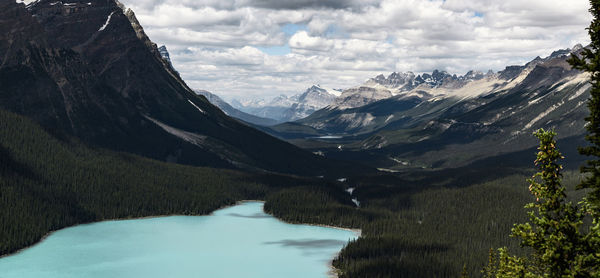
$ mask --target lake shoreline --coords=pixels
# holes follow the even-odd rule
[[[135,220],[148,219],[178,216],[209,216],[214,215],[214,212],[220,210],[232,207],[246,203],[256,202],[265,204],[265,200],[239,200],[233,204],[220,207],[207,214],[192,215],[178,214],[174,214],[156,215],[136,217],[105,219],[83,223],[79,223],[74,225],[64,227],[47,233],[34,243],[30,245],[10,253],[0,255],[0,259],[18,254],[43,242],[50,236],[55,233],[64,229],[71,228],[83,225],[87,225],[101,222],[116,221],[122,221]],[[287,224],[312,226],[335,229],[348,231],[353,233],[357,236],[357,240],[362,234],[362,229],[354,229],[321,224],[307,223],[294,223],[288,222],[273,215],[266,213],[263,207],[263,212],[282,222]],[[338,277],[339,270],[333,266],[333,260],[338,256],[341,251],[340,249],[333,257],[328,264],[329,271],[325,274],[329,277]]]

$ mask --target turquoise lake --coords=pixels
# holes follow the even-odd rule
[[[309,278],[329,277],[329,263],[348,241],[357,238],[357,234],[350,231],[316,226],[287,224],[263,212],[263,202],[247,202],[219,210],[208,216],[176,216],[100,222],[67,228],[53,233],[43,241],[14,255],[0,259],[0,278],[14,278],[100,277],[104,278],[123,277],[164,277],[176,278],[180,277],[233,278],[237,277],[252,278]]]

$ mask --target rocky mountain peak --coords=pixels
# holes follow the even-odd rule
[[[169,52],[168,51],[165,45],[163,45],[159,47],[158,50],[162,58],[170,64],[168,65],[172,65]]]
[[[326,91],[325,89],[320,86],[321,85],[315,84],[317,85],[312,85],[311,87],[307,89],[307,93],[309,91]]]
[[[462,77],[467,80],[479,80],[484,78],[485,76],[483,72],[479,71],[476,71],[472,70],[468,72]]]
[[[319,85],[314,85],[309,88],[303,93],[298,96],[298,102],[307,105],[313,106],[313,108],[321,108],[326,106],[330,104],[335,100],[336,96],[330,93]]]
[[[445,71],[440,71],[436,69],[432,72],[432,76],[435,81],[440,81],[447,77],[447,76],[451,76]]]
[[[550,60],[551,58],[555,58],[563,56],[569,56],[571,54],[572,50],[570,49],[562,49],[560,50],[559,50],[552,52],[550,56],[549,55]]]

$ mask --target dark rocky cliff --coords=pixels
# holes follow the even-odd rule
[[[150,41],[132,12],[113,0],[73,0],[68,2],[41,0],[27,6],[8,0],[1,0],[0,5],[0,107],[33,118],[54,134],[66,138],[76,137],[92,145],[144,155],[148,157],[188,164],[219,167],[232,167],[314,175],[334,172],[344,166],[332,166],[328,161],[231,119],[201,96],[196,95],[160,55],[155,44]]]

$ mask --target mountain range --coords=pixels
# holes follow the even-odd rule
[[[332,106],[345,109],[363,106],[380,100],[389,98],[401,93],[412,90],[422,85],[434,87],[444,84],[448,86],[451,82],[456,86],[493,75],[492,70],[485,74],[477,71],[471,71],[462,76],[451,75],[443,71],[434,70],[431,74],[425,73],[417,76],[413,72],[401,73],[392,72],[387,78],[383,75],[368,79],[364,84],[346,89],[327,89],[315,84],[302,93],[290,97],[283,95],[276,97],[269,101],[263,99],[242,101],[233,98],[230,106],[246,113],[265,118],[273,119],[280,123],[300,120],[309,116],[318,110],[328,106]]]
[[[268,101],[262,100],[254,100],[244,101],[234,100],[230,103],[233,107],[246,113],[265,118],[274,119],[279,123],[298,120],[307,117],[316,111],[333,103],[337,97],[341,94],[340,90],[325,88],[319,85],[313,85],[302,93],[291,96],[281,95]]]
[[[92,1],[74,0],[69,2],[41,0],[27,5],[10,1],[0,1],[0,54],[0,108],[29,117],[56,136],[68,140],[75,138],[91,145],[114,150],[129,152],[160,160],[195,165],[228,168],[236,168],[319,175],[330,173],[340,165],[263,133],[229,117],[203,97],[198,95],[186,85],[169,61],[162,58],[159,49],[147,36],[132,11],[116,1]]]
[[[265,126],[271,126],[280,123],[280,122],[274,119],[268,118],[264,118],[243,112],[233,107],[228,103],[218,96],[208,91],[204,90],[196,90],[196,94],[197,93],[203,96],[214,105],[216,106],[229,116],[243,121],[254,125]]]
[[[580,55],[582,46],[557,51],[545,58],[538,57],[524,65],[510,66],[496,73],[472,71],[461,77],[438,70],[430,74],[398,73],[377,76],[359,85],[342,91],[313,86],[299,95],[244,106],[279,107],[279,121],[293,121],[279,124],[239,111],[208,91],[192,90],[175,70],[166,47],[158,47],[146,35],[133,12],[115,0],[40,0],[27,5],[8,0],[0,2],[0,224],[0,255],[10,254],[38,242],[51,232],[69,226],[99,221],[163,215],[201,215],[242,200],[265,200],[265,212],[291,223],[305,223],[361,229],[361,236],[347,245],[332,262],[339,277],[451,277],[480,275],[490,247],[506,246],[516,251],[520,242],[505,237],[513,226],[524,221],[523,205],[534,200],[527,186],[538,144],[531,134],[537,128],[554,129],[558,134],[558,146],[566,158],[558,163],[565,165],[564,180],[569,196],[582,196],[582,191],[572,192],[582,175],[572,169],[582,164],[576,148],[585,145],[585,120],[590,89],[589,75],[572,69],[566,61],[569,55]],[[118,263],[117,267],[128,264],[109,254],[104,258]]]
[[[449,89],[454,89],[462,87],[471,82],[476,81],[493,76],[495,74],[490,70],[486,74],[476,71],[470,71],[463,76],[451,75],[444,71],[434,70],[431,74],[425,73],[416,76],[413,72],[400,73],[394,72],[387,77],[382,74],[368,80],[364,84],[344,90],[341,95],[335,101],[332,106],[340,109],[355,108],[369,104],[380,100],[390,98],[402,94],[417,93],[424,90],[443,87]]]
[[[508,67],[497,73],[470,72],[460,77],[439,71],[416,76],[411,73],[393,73],[387,77],[381,75],[371,79],[361,86],[345,90],[336,102],[296,122],[286,123],[262,129],[274,135],[327,156],[354,160],[384,169],[389,169],[457,167],[479,160],[504,154],[521,152],[534,147],[536,143],[530,133],[539,128],[556,129],[561,140],[572,138],[583,138],[587,108],[585,104],[589,94],[588,74],[572,69],[566,61],[569,56],[582,50],[582,46],[578,45],[570,49],[559,50],[544,58],[537,57],[525,65]],[[576,151],[571,149],[572,158],[577,157]],[[573,142],[567,148],[575,148]]]

